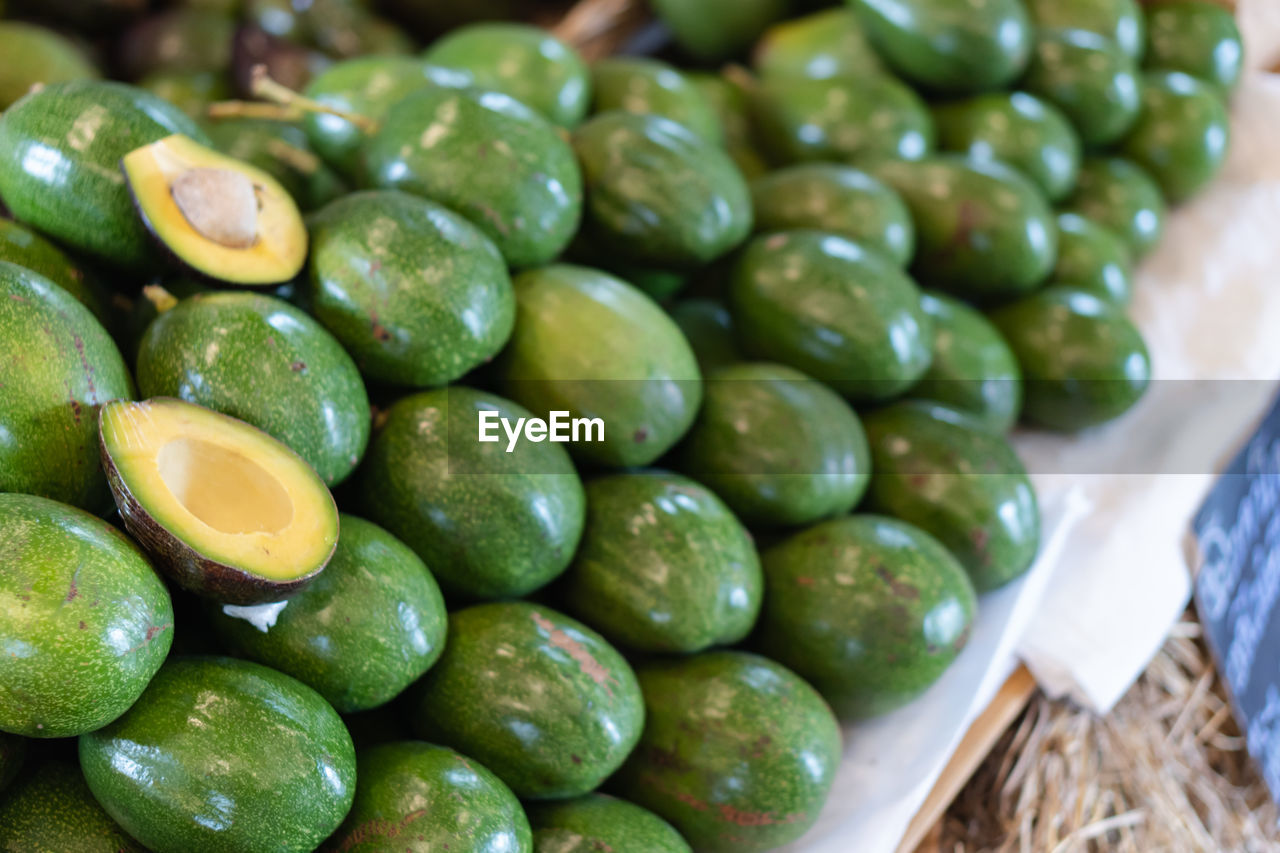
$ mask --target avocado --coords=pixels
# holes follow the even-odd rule
[[[1087,158],[1082,165],[1075,193],[1063,204],[1064,211],[1077,213],[1100,224],[1122,239],[1135,259],[1140,259],[1158,244],[1163,234],[1167,210],[1160,188],[1146,171],[1132,161],[1119,157]]]
[[[337,341],[313,318],[281,299],[252,292],[217,292],[194,295],[161,314],[148,328],[141,341],[137,362],[137,383],[143,398],[173,396],[246,421],[285,443],[313,467],[328,486],[339,483],[353,471],[363,455],[369,438],[371,414],[365,388],[354,363]]]
[[[622,796],[670,821],[694,849],[711,853],[743,853],[773,849],[800,838],[814,823],[828,795],[841,754],[841,733],[831,710],[815,690],[794,673],[769,659],[742,652],[720,651],[673,661],[654,661],[637,670],[647,714],[645,731],[634,753],[610,785]]]
[[[532,805],[529,811],[535,853],[599,853],[604,850],[613,853],[693,853],[688,844],[670,824],[651,812],[632,803],[602,793],[593,793],[573,800]]]
[[[1160,187],[1165,199],[1174,204],[1190,199],[1216,177],[1225,163],[1230,139],[1230,118],[1223,98],[1212,85],[1184,73],[1160,71],[1143,74],[1141,89],[1142,111],[1137,123],[1120,144],[1120,152],[1148,171]]]
[[[431,45],[422,57],[428,62],[440,67],[458,70],[471,76],[476,86],[503,93],[523,102],[553,123],[565,127],[574,127],[585,117],[591,100],[591,74],[585,62],[573,47],[541,28],[523,23],[476,23],[453,31]]]
[[[7,438],[0,447],[0,491],[22,492],[45,496],[96,512],[110,507],[105,481],[98,459],[96,420],[98,407],[110,399],[133,397],[133,382],[115,343],[90,312],[69,293],[39,273],[0,260],[0,386],[4,391],[4,404],[0,409],[0,433]]]
[[[524,596],[550,582],[568,566],[581,536],[585,512],[584,488],[562,444],[521,441],[508,453],[508,436],[494,423],[497,442],[478,441],[483,411],[513,423],[532,416],[528,410],[499,396],[458,386],[403,397],[388,409],[355,486],[362,510],[409,545],[426,563],[451,598],[480,599]]]
[[[341,177],[312,151],[307,135],[299,124],[277,120],[251,118],[224,118],[206,123],[206,128],[215,148],[227,156],[244,162],[271,175],[287,190],[301,209],[310,210],[320,207],[347,192],[347,186]]]
[[[163,662],[173,638],[173,609],[166,589],[138,548],[105,522],[78,509],[33,495],[0,494],[0,599],[6,601],[6,618],[0,622],[0,641],[8,652],[0,657],[0,731],[40,738],[70,737],[99,728],[115,719],[135,701]]]
[[[591,432],[592,439],[569,443],[570,450],[583,461],[614,467],[647,466],[672,447],[687,430],[697,412],[702,392],[698,365],[686,339],[668,315],[642,293],[625,282],[589,268],[557,265],[523,273],[515,279],[517,314],[515,330],[498,366],[501,387],[506,395],[544,419],[553,411],[568,411],[571,417],[603,420],[603,439]]]
[[[379,129],[364,144],[362,150],[369,183],[376,188],[410,191],[446,206],[470,220],[498,246],[509,265],[520,268],[545,264],[559,255],[576,233],[582,212],[582,179],[571,148],[552,123],[510,96],[478,89],[461,89],[430,85],[410,93],[389,109]]]
[[[38,25],[7,20],[0,22],[0,55],[5,56],[5,63],[0,69],[0,111],[5,110],[37,85],[47,85],[77,80],[98,78],[99,73],[77,44],[58,32]]]
[[[1025,380],[1024,417],[1037,425],[1061,431],[1077,431],[1109,421],[1128,411],[1142,398],[1151,380],[1151,362],[1144,340],[1122,308],[1089,292],[1056,286],[1002,308],[990,315],[992,321],[1003,333],[1020,361]]]
[[[677,302],[669,308],[669,313],[686,338],[695,355],[701,372],[705,375],[717,368],[744,360],[733,335],[732,319],[727,307],[717,300],[693,298]]]
[[[1086,217],[1071,212],[1058,215],[1059,251],[1058,260],[1051,278],[1054,283],[1060,283],[1093,293],[1122,307],[1131,303],[1133,288],[1133,268],[1129,250],[1120,237]]]
[[[203,133],[183,112],[143,90],[115,82],[79,81],[46,86],[9,107],[0,118],[0,198],[17,219],[69,247],[116,266],[137,270],[155,266],[155,252],[142,221],[137,217],[118,169],[119,160],[130,151],[175,133],[186,134],[198,142],[206,141]]]
[[[653,9],[658,18],[672,33],[677,44],[688,55],[701,64],[717,63],[733,58],[751,46],[770,25],[788,16],[792,0],[654,0]]]
[[[79,757],[89,788],[108,813],[132,836],[157,853],[182,853],[193,850],[246,850],[311,851],[339,825],[351,805],[356,785],[356,754],[340,717],[315,691],[292,678],[256,663],[217,657],[178,658],[168,661],[133,707],[111,725],[80,737]]]
[[[634,674],[622,656],[593,630],[549,608],[526,602],[503,602],[477,605],[449,614],[449,640],[441,659],[418,684],[413,713],[415,729],[424,738],[453,747],[482,762],[523,799],[558,799],[582,795],[594,789],[622,763],[640,736],[644,720],[644,706]]]
[[[233,37],[237,21],[222,11],[185,7],[178,7],[147,15],[123,32],[115,43],[114,57],[116,70],[123,79],[136,80],[156,71],[175,72],[225,71],[230,67]]]
[[[810,229],[834,233],[886,254],[903,267],[911,262],[915,248],[915,234],[911,213],[896,192],[869,174],[852,167],[830,163],[807,163],[781,169],[756,179],[751,186],[757,233],[801,229]]]
[[[909,397],[941,402],[967,413],[998,433],[1007,433],[1017,421],[1022,406],[1022,377],[1018,361],[1001,334],[982,313],[959,300],[937,292],[925,292],[922,297],[922,307],[932,320],[934,334],[932,363],[924,376],[909,392]]]
[[[142,78],[135,84],[140,88],[173,105],[198,122],[206,119],[211,104],[232,98],[231,82],[228,75],[222,72],[200,71],[190,72],[172,71],[158,71]]]
[[[1141,61],[1145,48],[1147,18],[1137,0],[1073,0],[1065,3],[1060,0],[1025,0],[1030,16],[1037,27],[1044,30],[1063,29],[1075,29],[1093,32],[1115,41],[1122,50],[1136,61]]]
[[[720,498],[688,478],[662,471],[640,471],[597,478],[587,484],[587,518],[582,543],[559,589],[565,608],[620,647],[644,652],[695,653],[715,645],[734,645],[748,634],[759,610],[763,583],[756,551],[750,535]]]
[[[84,266],[69,256],[54,244],[37,233],[12,220],[0,219],[0,260],[12,263],[37,273],[55,283],[90,310],[98,321],[109,330],[117,324],[117,317],[110,307],[109,299],[98,279]]]
[[[1201,0],[1160,0],[1147,8],[1147,30],[1145,66],[1152,69],[1180,71],[1217,86],[1222,92],[1230,93],[1239,83],[1243,70],[1244,50],[1242,36],[1232,11],[1218,4]]]
[[[1056,255],[1056,230],[1051,209],[1039,189],[1015,170],[999,162],[967,159],[954,155],[941,155],[921,162],[883,161],[869,171],[900,194],[912,212],[917,238],[916,258],[912,268],[918,279],[971,301],[984,302],[1016,296],[1037,289],[1051,272]]]
[[[719,120],[720,134],[724,141],[724,147],[745,178],[754,178],[767,172],[769,167],[763,155],[758,149],[750,114],[750,99],[740,79],[730,79],[731,75],[702,72],[686,72],[686,77],[703,95],[711,105]]]
[[[1082,155],[1082,143],[1069,119],[1049,102],[1024,92],[981,95],[936,107],[933,113],[938,133],[938,145],[943,150],[966,154],[973,158],[999,160],[1017,169],[1034,182],[1051,202],[1060,201],[1074,189]]]
[[[95,800],[78,766],[60,761],[49,761],[37,768],[0,801],[0,852],[9,853],[146,853],[145,849],[121,829]]]
[[[1021,84],[1029,92],[1054,104],[1072,121],[1086,147],[1106,146],[1117,141],[1133,126],[1138,117],[1141,103],[1136,62],[1115,41],[1093,32],[1075,29],[1041,31],[1038,35],[1032,61]]]
[[[974,588],[960,563],[941,543],[917,527],[885,516],[859,515],[829,520],[794,535],[763,552],[768,596],[753,643],[765,654],[796,671],[823,695],[842,718],[860,719],[879,715],[903,706],[920,695],[948,669],[966,643],[978,609]]]
[[[1032,47],[1033,27],[1021,0],[850,0],[881,57],[899,74],[922,88],[948,93],[972,93],[1001,88],[1011,83],[1024,70]]]
[[[658,116],[615,111],[594,117],[576,130],[572,141],[581,164],[586,192],[584,230],[602,249],[629,261],[671,269],[696,269],[724,255],[741,243],[751,231],[750,193],[743,175],[725,151],[682,125]]]
[[[917,284],[888,256],[829,232],[801,230],[756,236],[740,254],[732,274],[729,303],[739,344],[750,356],[784,363],[828,384],[852,399],[866,401],[890,399],[906,390],[922,376],[930,362],[931,323],[920,306]]]
[[[723,131],[713,106],[696,86],[679,70],[668,63],[650,57],[604,57],[592,65],[593,112],[597,114],[618,110],[633,113],[659,116],[681,124],[708,142],[723,144]]]
[[[322,850],[344,853],[429,853],[439,850],[451,853],[530,853],[534,850],[528,820],[516,796],[498,777],[474,760],[452,750],[419,741],[395,741],[358,751],[356,798],[346,819]]]
[[[338,516],[332,497],[319,476],[287,446],[249,424],[196,405],[168,397],[137,403],[114,401],[101,408],[99,423],[102,463],[126,529],[178,586],[207,598],[230,604],[247,605],[282,600],[310,582],[331,558],[338,535]]]
[[[354,3],[349,0],[312,0],[308,4],[295,6],[302,9],[302,23],[305,27],[307,42],[327,55],[340,59],[369,54],[403,55],[412,52],[417,43],[397,25],[372,11],[372,4]]]
[[[928,401],[906,401],[864,416],[864,423],[871,450],[873,469],[867,503],[869,508],[913,524],[936,538],[956,556],[980,593],[995,589],[1028,571],[1036,556],[1040,539],[1040,519],[1035,494],[1022,463],[1008,441],[967,414],[942,404]]]
[[[762,78],[803,77],[822,79],[841,77],[867,77],[883,73],[885,69],[852,8],[845,7],[823,10],[774,24],[763,34],[753,53],[753,67]]]
[[[22,768],[27,753],[27,739],[16,735],[0,732],[0,792],[4,791],[14,780]]]
[[[312,248],[309,273],[309,297],[315,317],[346,347],[365,376],[374,381],[416,387],[445,385],[495,356],[510,336],[516,311],[511,281],[499,250],[481,230],[441,205],[399,191],[366,191],[344,196],[310,217]]]
[[[793,369],[778,365],[760,363],[725,366],[707,375],[705,404],[677,457],[681,470],[709,487],[748,525],[770,527],[807,524],[850,511],[864,495],[870,472],[869,452],[858,416],[841,397],[822,384]]]

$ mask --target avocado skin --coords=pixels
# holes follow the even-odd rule
[[[597,114],[616,111],[655,115],[681,124],[705,140],[718,145],[724,143],[723,129],[712,104],[682,71],[663,61],[646,57],[620,56],[600,59],[592,65],[593,94],[593,112]]]
[[[109,264],[136,271],[153,267],[159,254],[134,207],[124,181],[118,179],[120,159],[130,151],[176,133],[184,134],[205,145],[209,140],[196,124],[178,109],[143,90],[115,82],[79,81],[48,86],[27,96],[5,111],[0,121],[0,197],[16,218],[59,242]]]
[[[449,640],[442,658],[417,685],[412,712],[415,731],[425,739],[449,745],[482,762],[523,799],[560,799],[588,793],[616,770],[635,745],[644,723],[644,706],[633,671],[621,655],[600,636],[582,624],[549,608],[526,602],[501,602],[473,606],[449,614]]]
[[[379,129],[362,146],[368,183],[377,188],[404,190],[438,202],[465,217],[493,240],[512,267],[528,267],[548,263],[562,252],[576,233],[582,213],[582,178],[570,147],[551,123],[517,100],[496,92],[431,85],[408,94],[389,109]]]
[[[146,853],[145,848],[125,833],[94,799],[78,766],[60,761],[51,761],[39,767],[17,784],[0,802],[0,852],[14,853]]]
[[[841,733],[831,710],[814,689],[788,669],[766,658],[744,652],[716,651],[674,661],[654,661],[637,670],[648,716],[644,736],[611,785],[620,795],[668,820],[696,850],[712,853],[746,853],[771,849],[799,838],[814,824],[829,792],[841,753]]]
[[[109,308],[109,300],[98,279],[54,244],[37,233],[12,220],[0,219],[0,260],[16,264],[44,276],[69,293],[91,311],[97,320],[110,332],[119,324],[119,317]]]
[[[1075,192],[1063,205],[1063,211],[1077,213],[1094,221],[1118,235],[1126,243],[1135,260],[1142,258],[1158,244],[1163,234],[1168,210],[1160,188],[1148,172],[1131,160],[1120,157],[1088,158],[1082,165]]]
[[[248,661],[213,657],[192,657],[168,660],[135,705],[111,725],[81,737],[79,744],[80,763],[93,795],[126,831],[156,853],[185,853],[192,850],[247,850],[311,851],[335,829],[351,806],[356,782],[355,754],[347,730],[334,710],[314,691],[289,676]],[[193,809],[192,803],[208,805],[212,812]]]
[[[299,125],[270,119],[234,118],[210,122],[207,133],[218,151],[262,170],[280,182],[302,210],[309,211],[324,205],[349,191],[342,178],[312,152],[307,135]]]
[[[1244,49],[1240,31],[1233,12],[1214,3],[1197,0],[1161,0],[1148,8],[1145,67],[1183,72],[1220,87],[1221,91],[1229,93],[1238,85],[1243,71]]]
[[[345,821],[322,849],[331,853],[410,853],[446,850],[452,853],[531,853],[534,849],[528,820],[516,796],[498,777],[474,760],[452,750],[419,741],[395,741],[360,750],[357,755],[357,787],[355,800]]]
[[[772,546],[762,556],[769,595],[753,643],[760,651],[795,671],[821,692],[842,719],[861,719],[885,713],[911,702],[942,675],[964,647],[977,612],[976,593],[962,566],[940,542],[912,525],[883,516],[859,515],[825,521]]]
[[[1064,286],[1056,286],[992,312],[990,319],[1004,334],[1018,358],[1025,377],[1024,419],[1041,426],[1060,431],[1076,431],[1112,420],[1132,408],[1145,393],[1151,379],[1151,362],[1144,340],[1123,309],[1086,292]]]
[[[99,75],[98,71],[75,43],[56,31],[32,24],[4,20],[0,25],[0,54],[6,58],[0,72],[0,112],[22,98],[35,84],[47,85],[83,79],[96,79]]]
[[[654,0],[653,6],[657,16],[672,32],[681,49],[702,65],[726,61],[750,48],[771,23],[787,17],[791,10],[792,0]]]
[[[163,662],[173,640],[173,609],[167,590],[139,549],[106,522],[75,508],[33,495],[0,494],[0,596],[13,603],[0,629],[5,648],[27,648],[28,654],[0,657],[0,682],[7,686],[0,707],[0,731],[42,738],[74,736],[106,725],[128,709]]]
[[[751,179],[767,173],[769,167],[758,147],[751,121],[749,99],[741,81],[729,79],[721,74],[691,71],[685,72],[685,76],[710,104],[718,120],[724,141],[724,147],[745,178]]]
[[[1120,146],[1121,152],[1149,172],[1159,185],[1164,196],[1171,204],[1186,201],[1203,189],[1215,178],[1225,163],[1230,141],[1230,119],[1225,102],[1215,87],[1187,74],[1176,72],[1149,72],[1142,77],[1142,108],[1140,117]]]
[[[632,803],[602,793],[592,793],[577,799],[556,803],[534,804],[529,809],[529,819],[533,827],[534,853],[598,853],[605,850],[614,853],[693,853],[688,844],[670,824],[651,812]]]
[[[698,362],[700,370],[705,375],[718,368],[744,360],[733,335],[731,314],[721,302],[712,299],[692,298],[676,302],[668,309],[671,316],[686,338]]]
[[[488,410],[512,421],[532,416],[528,410],[499,396],[459,386],[406,396],[389,408],[355,485],[364,513],[399,537],[420,556],[451,598],[482,599],[524,596],[554,579],[568,566],[582,534],[585,512],[584,488],[565,449],[556,443],[521,441],[507,454],[505,434],[495,443],[478,442],[479,412]]]
[[[1040,31],[1031,63],[1021,84],[1027,91],[1054,104],[1070,118],[1086,147],[1106,146],[1120,139],[1137,121],[1141,105],[1136,63],[1117,43],[1108,38],[1089,31],[1068,29]]]
[[[1137,0],[1071,0],[1065,3],[1058,0],[1024,0],[1034,24],[1040,29],[1078,29],[1093,32],[1114,40],[1122,50],[1136,61],[1141,61],[1145,50],[1147,17]]]
[[[98,461],[96,413],[101,405],[114,398],[133,398],[134,385],[117,347],[89,310],[51,280],[16,264],[0,262],[0,365],[0,387],[5,388],[5,404],[0,410],[0,431],[9,437],[0,451],[0,490],[42,495],[98,513],[110,506],[106,480]]]
[[[753,52],[753,68],[763,78],[796,76],[817,79],[835,77],[862,77],[883,73],[886,69],[868,40],[864,29],[852,8],[833,8],[775,24],[764,33]]]
[[[909,400],[867,415],[864,421],[873,461],[873,472],[867,498],[867,508],[911,523],[938,539],[962,564],[979,593],[995,589],[1028,571],[1037,554],[1040,540],[1040,519],[1035,494],[1023,465],[1007,440],[964,413],[939,403]]]
[[[1079,214],[1063,213],[1058,216],[1059,254],[1051,281],[1091,292],[1122,307],[1130,304],[1133,294],[1133,271],[1129,250],[1121,238],[1102,226]]]
[[[515,316],[515,302],[510,280],[499,250],[479,229],[439,204],[397,191],[364,191],[342,197],[311,216],[309,226],[312,244],[309,274],[309,299],[314,315],[349,351],[364,375],[374,381],[412,387],[446,385],[495,356],[510,336]]]

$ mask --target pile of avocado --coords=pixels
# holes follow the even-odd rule
[[[1222,168],[1229,141],[1227,102],[1242,73],[1241,34],[1220,5],[1192,0],[652,0],[668,42],[660,53],[587,59],[553,24],[566,4],[484,0],[174,0],[10,0],[0,37],[0,470],[0,852],[399,851],[586,853],[767,850],[793,842],[814,825],[832,787],[849,723],[889,712],[922,696],[967,645],[982,595],[1023,575],[1037,558],[1041,522],[1031,481],[1006,435],[1019,423],[1070,433],[1113,421],[1138,403],[1152,378],[1147,347],[1126,314],[1138,262],[1159,242],[1168,208],[1198,193]],[[561,412],[575,423],[566,443],[527,428],[482,441],[484,422],[528,425]]]

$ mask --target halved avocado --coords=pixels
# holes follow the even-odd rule
[[[114,401],[103,406],[98,420],[102,458],[108,481],[127,530],[177,584],[197,594],[227,604],[246,605],[282,600],[301,589],[326,566],[336,546],[339,522],[334,500],[320,477],[287,446],[251,425],[205,408],[171,398],[155,398],[144,402]]]
[[[147,228],[179,261],[201,275],[223,282],[245,285],[277,284],[290,280],[301,270],[307,256],[308,236],[303,219],[292,196],[269,173],[201,145],[185,135],[175,134],[134,150],[122,158],[121,165],[137,209]]]

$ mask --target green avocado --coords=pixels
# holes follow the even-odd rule
[[[888,64],[902,76],[927,89],[955,93],[978,92],[1001,88],[1012,82],[1023,71],[1032,48],[1033,27],[1021,0],[851,0],[870,38]]]
[[[756,179],[751,186],[757,233],[801,229],[811,229],[837,234],[884,253],[904,267],[911,262],[915,248],[915,233],[911,213],[896,192],[871,175],[852,167],[829,163],[807,163],[781,169]]]
[[[389,109],[378,131],[367,140],[362,149],[369,182],[375,187],[408,191],[440,203],[462,215],[493,240],[511,267],[543,265],[558,256],[576,233],[582,212],[582,179],[571,148],[555,126],[521,102],[500,93],[470,88],[462,89],[431,85],[412,92]]]
[[[499,853],[532,853],[534,849],[528,820],[516,796],[498,777],[474,760],[452,750],[418,741],[397,741],[370,747],[357,753],[357,789],[354,803],[345,821],[322,849],[331,853]]]
[[[998,433],[1008,432],[1017,421],[1022,403],[1022,377],[1017,359],[999,331],[978,311],[961,301],[937,292],[926,292],[922,298],[922,308],[931,317],[934,332],[932,364],[922,379],[909,392],[909,397],[941,402],[967,413]]]
[[[593,793],[577,799],[556,803],[531,805],[528,816],[532,825],[535,853],[687,853],[693,853],[688,844],[670,824],[653,813],[634,804],[605,794]]]
[[[705,405],[677,457],[682,471],[711,488],[746,524],[770,527],[806,524],[850,511],[864,495],[870,473],[869,452],[859,419],[846,402],[826,386],[791,368],[768,364],[741,364],[720,368],[707,376]]]
[[[311,210],[324,205],[346,192],[347,188],[342,178],[312,151],[307,135],[300,125],[276,120],[251,118],[235,118],[207,122],[207,131],[216,149],[222,153],[261,169],[281,183],[303,210]]]
[[[468,73],[479,87],[504,93],[523,102],[557,125],[573,128],[586,116],[591,100],[591,74],[585,62],[573,47],[541,28],[518,23],[485,23],[472,25],[453,31],[430,46],[423,56],[431,64]]]
[[[1086,217],[1071,212],[1058,215],[1059,249],[1058,260],[1051,278],[1054,283],[1066,283],[1073,287],[1091,292],[1122,307],[1131,303],[1133,288],[1133,268],[1129,250],[1120,237]]]
[[[523,799],[559,799],[589,793],[620,766],[639,738],[644,720],[644,706],[634,673],[620,654],[593,630],[549,608],[526,602],[480,604],[449,615],[449,642],[438,664],[419,682],[413,714],[416,730],[424,738],[449,745],[482,762]]]
[[[677,44],[692,58],[703,64],[722,62],[738,55],[750,47],[770,25],[787,17],[791,10],[792,0],[653,0],[653,8],[656,15],[671,31]]]
[[[763,552],[768,598],[753,642],[763,653],[789,667],[815,687],[842,718],[860,719],[886,713],[910,702],[940,678],[966,644],[978,608],[974,588],[961,565],[941,543],[920,529],[895,519],[871,514],[833,519],[796,534]]]
[[[193,121],[175,107],[141,89],[114,82],[80,81],[50,85],[23,98],[0,115],[0,198],[16,218],[70,248],[84,252],[110,264],[135,270],[155,266],[159,254],[134,207],[118,161],[128,152],[173,134],[184,134],[203,144],[209,141]]]
[[[694,653],[716,645],[734,645],[749,633],[759,610],[763,584],[758,557],[750,535],[725,504],[711,492],[687,478],[660,470],[604,476],[587,484],[587,518],[582,543],[560,589],[565,608],[620,647],[644,652]]]
[[[146,853],[145,849],[121,829],[94,799],[79,768],[69,763],[51,761],[41,766],[15,786],[0,802],[0,852],[9,853]]]
[[[854,399],[868,401],[889,399],[905,391],[925,373],[930,361],[930,321],[921,308],[918,287],[889,256],[829,232],[802,230],[761,235],[753,240],[740,255],[731,277],[729,304],[740,346],[753,357],[776,361],[802,371]]]
[[[314,315],[349,351],[364,375],[373,381],[416,387],[448,384],[495,356],[509,338],[515,318],[515,302],[510,279],[498,248],[477,228],[458,215],[433,202],[397,191],[365,191],[342,197],[314,214],[311,219],[310,301]]]
[[[0,21],[0,54],[6,58],[0,70],[0,112],[21,98],[34,86],[97,78],[100,74],[77,44],[58,32],[38,25],[13,21]]]
[[[1243,73],[1244,51],[1242,37],[1233,12],[1219,4],[1202,0],[1160,0],[1147,8],[1146,66],[1155,69],[1180,71],[1217,86],[1224,92],[1231,92],[1238,84]]]
[[[711,853],[747,853],[772,849],[798,839],[814,824],[830,790],[841,753],[841,733],[832,712],[816,691],[798,676],[771,660],[743,652],[721,651],[678,660],[648,663],[637,671],[648,717],[644,733],[634,753],[611,784],[621,795],[671,822],[695,850]]]
[[[179,108],[182,112],[198,122],[206,118],[209,106],[232,97],[231,81],[228,75],[222,72],[204,71],[185,72],[179,71],[159,71],[141,78],[135,85]]]
[[[999,160],[1017,169],[1034,182],[1050,201],[1060,201],[1074,189],[1082,155],[1081,141],[1069,119],[1050,103],[1024,92],[979,95],[967,100],[948,103],[935,108],[933,113],[938,133],[938,145],[943,150],[966,154],[975,159]]]
[[[341,718],[315,691],[290,677],[246,660],[193,657],[167,661],[135,705],[111,725],[80,737],[79,758],[90,789],[109,814],[132,836],[157,853],[184,853],[194,850],[240,850],[311,851],[337,827],[351,806],[356,782],[355,752]]]
[[[607,57],[596,62],[592,68],[594,98],[593,111],[598,114],[615,110],[663,117],[681,124],[709,142],[720,144],[724,142],[723,131],[714,108],[698,87],[679,70],[666,62],[646,57]]]
[[[26,756],[27,748],[27,739],[22,737],[4,732],[0,732],[0,792],[4,791],[15,778],[22,767]]]
[[[1082,165],[1075,192],[1064,204],[1064,210],[1077,213],[1103,226],[1122,239],[1136,260],[1143,257],[1158,244],[1163,234],[1167,210],[1160,188],[1145,170],[1130,160],[1118,157],[1088,158]]]
[[[838,77],[867,77],[882,73],[885,69],[852,8],[835,8],[812,13],[792,20],[776,23],[766,31],[754,50],[753,67],[762,78],[791,77],[795,76],[822,79]]]
[[[478,442],[482,412],[513,423],[533,416],[526,409],[495,395],[458,386],[406,396],[391,407],[373,441],[356,485],[361,507],[374,520],[398,536],[422,558],[451,597],[478,599],[524,596],[552,580],[568,566],[581,536],[585,513],[583,486],[562,444],[522,440],[508,453],[508,438],[496,423],[490,425],[496,442]]]
[[[688,341],[698,362],[701,372],[705,375],[717,368],[741,361],[742,357],[733,333],[732,319],[727,307],[720,302],[712,299],[692,298],[677,302],[669,307],[669,313]]]
[[[112,399],[133,397],[133,382],[115,343],[86,307],[48,278],[14,264],[0,261],[0,388],[4,388],[4,404],[0,409],[0,434],[6,437],[0,448],[0,491],[23,492],[45,496],[96,512],[110,505],[107,483],[100,466],[97,432],[98,407]]]
[[[7,651],[0,659],[0,731],[42,738],[74,736],[109,724],[133,704],[163,662],[173,638],[173,609],[165,586],[138,548],[104,521],[72,507],[32,495],[0,494],[0,600],[5,601],[5,619],[0,622],[0,642]]]
[[[368,398],[356,365],[334,338],[316,320],[287,302],[252,291],[199,293],[160,315],[148,328],[141,341],[137,362],[137,384],[142,397],[175,397],[210,408],[256,426],[294,449],[331,486],[344,480],[360,462],[369,438],[371,416]]]
[[[1057,250],[1054,216],[1042,193],[1027,179],[1013,169],[996,161],[967,160],[956,155],[941,155],[921,162],[884,161],[870,171],[898,192],[912,212],[917,238],[916,260],[912,268],[918,280],[978,303],[1024,294],[1040,286],[1052,270]]]
[[[12,220],[0,219],[0,261],[7,261],[40,274],[59,286],[88,308],[102,325],[109,329],[116,324],[117,318],[110,308],[109,298],[95,276],[55,245],[35,232]]]
[[[995,311],[990,318],[1003,333],[1020,361],[1025,379],[1024,418],[1041,426],[1064,431],[1076,431],[1112,420],[1132,408],[1144,394],[1151,380],[1151,363],[1144,339],[1120,307],[1091,293],[1066,287],[1053,287]]]
[[[594,117],[575,131],[572,141],[582,167],[586,193],[584,230],[602,249],[628,261],[669,269],[695,269],[715,260],[739,245],[750,232],[752,223],[749,191],[745,178],[725,151],[682,125],[658,116],[615,111]]]
[[[382,528],[354,516],[340,515],[341,534],[332,559],[314,581],[289,599],[267,627],[249,620],[257,615],[244,612],[261,608],[214,608],[213,624],[224,643],[238,656],[246,657],[290,675],[316,690],[339,712],[348,713],[375,708],[393,699],[434,664],[444,647],[447,616],[440,590],[424,564],[409,548]]]
[[[750,99],[741,81],[724,75],[704,72],[686,72],[686,77],[703,95],[711,105],[718,118],[725,149],[745,178],[753,178],[766,173],[769,167],[763,155],[758,149],[750,114]]]
[[[868,493],[868,507],[911,523],[937,538],[957,557],[980,593],[997,588],[1028,571],[1037,554],[1040,537],[1040,520],[1035,494],[1025,469],[1008,441],[965,413],[941,404],[925,401],[907,401],[867,415],[864,419],[873,462],[873,473]]]
[[[664,311],[638,290],[619,279],[585,267],[558,265],[523,273],[516,278],[517,317],[515,330],[498,366],[503,393],[544,419],[555,411],[569,411],[570,417],[602,420],[603,436],[588,430],[593,440],[573,441],[568,447],[582,460],[613,467],[649,465],[677,442],[691,424],[701,401],[701,380],[695,357],[681,331]]]
[[[1039,33],[1032,61],[1022,82],[1025,89],[1055,105],[1071,120],[1085,145],[1089,147],[1105,146],[1117,141],[1133,126],[1138,117],[1141,105],[1136,62],[1114,40],[1085,30],[1045,30]]]
[[[1075,29],[1093,32],[1113,40],[1135,61],[1141,61],[1145,48],[1147,18],[1137,0],[1044,0],[1025,0],[1027,8],[1035,25],[1041,29]]]
[[[154,72],[172,72],[225,71],[230,67],[236,20],[221,11],[187,7],[178,7],[148,15],[123,32],[116,43],[115,68],[123,79],[135,80]]]
[[[1213,86],[1182,72],[1149,72],[1142,77],[1142,108],[1139,120],[1120,145],[1120,152],[1149,172],[1159,185],[1165,198],[1172,204],[1188,200],[1214,179],[1221,170],[1226,160],[1230,137],[1230,119],[1225,102]]]

